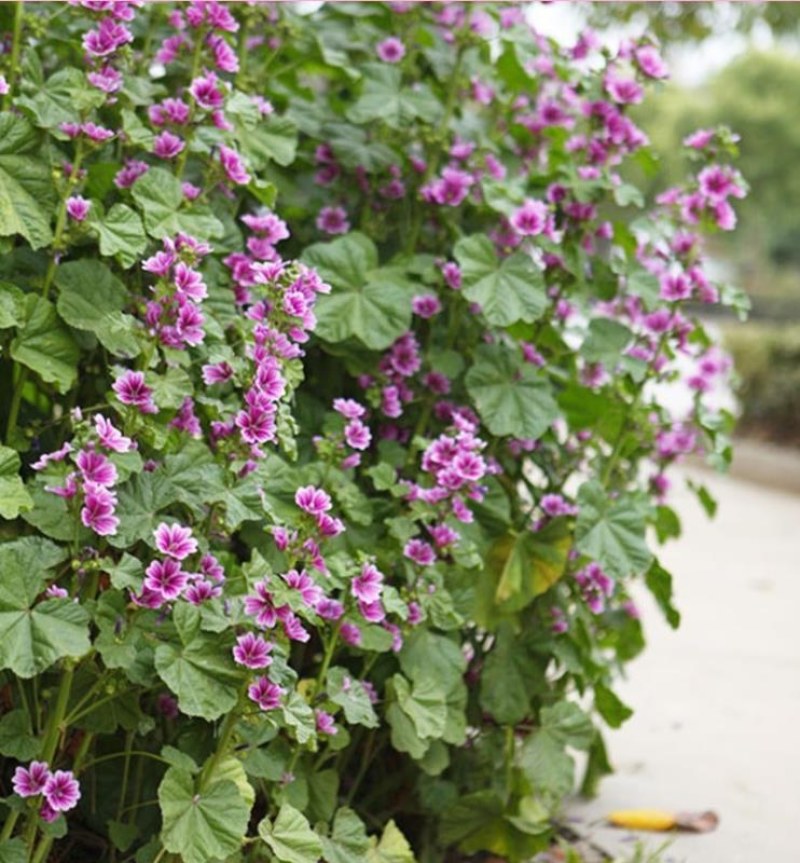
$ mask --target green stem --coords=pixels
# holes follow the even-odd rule
[[[107,696],[96,701],[85,709],[78,712],[73,711],[67,718],[65,725],[72,725],[78,720],[82,718],[108,702],[120,697],[122,693],[118,692],[115,692]]]
[[[47,726],[41,752],[41,760],[49,764],[52,762],[58,748],[58,744],[65,718],[74,674],[74,668],[67,668],[62,675],[53,712],[48,719]]]
[[[170,764],[171,762],[154,753],[144,750],[126,750],[109,754],[95,758],[82,767],[85,770],[107,761],[125,757],[149,758],[164,764]]]
[[[132,751],[132,745],[134,736],[134,732],[127,732],[125,745],[122,780],[116,816],[116,821],[121,821],[122,812],[124,808],[127,795],[127,789],[129,780]]]
[[[196,110],[196,104],[193,100],[190,107],[189,117],[187,123],[187,133],[185,137],[185,146],[179,155],[176,165],[176,176],[179,180],[182,179],[183,174],[188,157],[190,144],[192,140],[194,131],[193,123]],[[194,48],[190,78],[190,83],[195,80],[198,76],[202,59],[202,51],[206,34],[204,29],[201,28],[196,35],[196,42]]]
[[[240,88],[246,75],[249,53],[247,49],[247,42],[249,34],[250,24],[250,16],[246,13],[242,24],[239,37],[238,52],[239,70],[236,75],[235,80],[235,85]]]
[[[227,715],[223,723],[215,751],[209,761],[207,761],[201,773],[200,784],[201,789],[205,787],[222,759],[228,754],[229,745],[239,718],[238,703]]]
[[[11,838],[15,827],[20,815],[19,811],[12,811],[7,818],[2,831],[0,834],[0,844]]]
[[[27,379],[27,367],[23,366],[18,366],[19,372],[18,378],[13,390],[7,423],[5,439],[7,444],[11,445],[13,436],[15,432],[20,408],[23,389]]]
[[[8,86],[8,92],[3,99],[3,110],[7,110],[10,106],[14,91],[18,74],[19,58],[21,48],[23,19],[24,11],[24,4],[23,0],[18,0],[15,4],[12,43],[10,59],[9,77],[7,82]]]
[[[340,628],[338,623],[331,636],[331,638],[326,648],[321,667],[315,682],[313,693],[315,696],[320,692],[328,670],[330,666],[335,649],[337,645]]]

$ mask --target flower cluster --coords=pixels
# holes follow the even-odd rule
[[[71,771],[56,770],[52,772],[47,762],[33,761],[26,767],[18,766],[12,778],[12,786],[15,793],[24,798],[42,798],[39,813],[40,817],[47,822],[52,822],[63,812],[67,812],[76,806],[81,797],[80,785]]]

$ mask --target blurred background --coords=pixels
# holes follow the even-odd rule
[[[529,17],[537,29],[570,45],[587,25],[598,31],[606,44],[647,32],[658,38],[671,70],[670,80],[640,107],[636,121],[647,132],[661,159],[646,179],[653,191],[683,179],[688,166],[679,146],[689,131],[724,123],[741,137],[738,166],[751,187],[748,198],[738,204],[738,230],[717,238],[712,251],[721,278],[747,291],[753,305],[747,325],[723,317],[718,323],[727,349],[733,354],[739,378],[738,389],[741,416],[738,433],[752,439],[800,447],[800,2],[659,2],[637,3],[597,2],[533,3]]]
[[[800,859],[800,790],[794,778],[800,771],[800,747],[795,743],[800,710],[800,632],[795,619],[800,600],[800,166],[800,3],[557,2],[532,4],[528,13],[535,28],[569,46],[588,25],[609,45],[646,32],[659,39],[672,76],[638,108],[637,124],[647,132],[660,159],[636,180],[656,190],[682,180],[688,167],[679,144],[693,130],[724,123],[740,136],[738,166],[750,186],[749,196],[737,204],[739,223],[736,231],[716,237],[710,251],[718,278],[746,290],[753,307],[746,323],[721,314],[712,321],[738,370],[734,398],[740,415],[731,476],[720,476],[689,463],[674,476],[670,502],[680,514],[684,532],[662,555],[675,576],[675,598],[683,617],[679,631],[670,631],[646,596],[639,597],[649,645],[617,692],[636,711],[630,720],[609,735],[609,756],[616,773],[602,783],[597,800],[573,800],[564,814],[612,860],[642,863],[747,863]],[[709,834],[660,836],[614,830],[604,820],[610,810],[655,807],[671,811],[713,809],[720,817],[719,829]],[[704,483],[720,506],[710,521],[687,490],[687,483]]]

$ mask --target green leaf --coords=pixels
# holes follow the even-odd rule
[[[396,825],[394,820],[390,820],[386,825],[379,841],[372,837],[372,845],[368,852],[367,859],[368,863],[416,863],[415,857],[410,845],[405,837]]]
[[[117,489],[118,503],[116,514],[120,520],[116,534],[107,538],[110,544],[118,548],[128,548],[141,539],[151,542],[158,519],[157,513],[177,500],[177,491],[166,477],[160,472],[144,472],[133,476]]]
[[[500,723],[514,725],[520,722],[531,713],[531,696],[545,687],[543,664],[527,650],[523,641],[508,622],[502,622],[498,629],[494,646],[485,661],[480,680],[480,705]]]
[[[99,240],[100,252],[105,257],[116,257],[124,268],[131,267],[140,257],[147,247],[148,240],[140,216],[127,205],[117,203],[102,218],[94,217],[90,214],[89,225]]]
[[[160,644],[155,652],[155,666],[159,676],[177,697],[181,712],[191,716],[198,716],[211,721],[230,711],[236,705],[242,678],[231,657],[229,639],[217,634],[197,633],[188,644]]]
[[[620,358],[624,349],[629,345],[633,338],[633,334],[628,327],[614,320],[602,318],[598,318],[590,321],[587,337],[580,349],[586,361],[593,363],[600,362],[610,369],[613,369]]]
[[[267,817],[258,824],[258,833],[282,863],[317,863],[323,852],[322,842],[317,834],[313,831],[304,815],[288,803],[283,803],[273,825]]]
[[[363,124],[378,120],[397,130],[406,130],[414,120],[419,119],[426,123],[434,123],[440,117],[442,109],[429,87],[425,83],[414,89],[402,83],[402,74],[400,69],[384,64],[368,63],[363,66],[364,83],[361,95],[353,106],[347,112],[347,117],[352,123]]]
[[[138,323],[135,318],[121,311],[128,302],[128,293],[120,280],[116,278],[105,264],[97,260],[85,259],[64,264],[57,268],[55,282],[59,289],[57,309],[62,319],[72,327],[92,332],[109,352],[115,355],[128,358],[136,356],[140,350],[135,334]]]
[[[703,508],[707,516],[712,520],[716,514],[718,506],[717,502],[705,485],[696,482],[687,478],[687,485],[690,490],[694,492],[699,502]]]
[[[494,435],[538,439],[559,415],[558,407],[553,397],[551,387],[545,378],[529,364],[517,362],[510,351],[500,346],[481,345],[476,352],[476,360],[466,376],[467,389],[475,404],[482,421]]]
[[[118,851],[125,852],[134,842],[138,838],[140,831],[137,823],[129,824],[121,821],[109,820],[107,824],[109,838]]]
[[[7,519],[16,519],[20,513],[29,511],[33,506],[33,501],[18,473],[20,465],[20,459],[15,449],[0,445],[0,518]]]
[[[231,781],[222,781],[211,784],[209,788],[197,788],[192,774],[170,766],[157,790],[163,820],[161,838],[164,848],[171,853],[179,854],[185,863],[206,863],[227,858],[239,849],[247,830],[251,806],[243,799],[237,786]]]
[[[254,171],[261,171],[272,162],[282,166],[291,165],[295,158],[298,141],[298,132],[296,124],[288,117],[277,117],[273,115],[266,118],[262,118],[253,126],[246,124],[239,125],[236,135],[241,151]]]
[[[303,744],[314,738],[316,731],[314,712],[302,696],[295,690],[291,690],[282,705],[282,711],[284,722],[293,729],[298,743]]]
[[[547,793],[559,798],[570,792],[574,782],[574,761],[565,751],[567,746],[585,750],[590,748],[595,738],[595,731],[588,716],[573,703],[563,701],[541,711],[540,728],[528,737],[521,751],[520,765],[526,777],[536,790]]]
[[[80,354],[79,348],[68,330],[61,322],[52,303],[36,295],[28,295],[26,299],[26,317],[22,326],[18,328],[16,338],[12,341],[10,351],[12,358],[34,371],[46,382],[54,384],[60,393],[65,393],[72,387],[77,375],[77,365]]]
[[[509,534],[498,539],[491,548],[486,562],[488,568],[499,574],[495,596],[496,603],[501,606],[503,611],[517,611],[527,606],[533,599],[546,591],[561,578],[564,572],[572,540],[567,521],[562,519],[552,522],[536,533],[528,531],[516,536]]]
[[[76,68],[68,67],[59,70],[49,77],[42,86],[37,87],[34,96],[20,96],[15,102],[38,126],[48,129],[55,129],[62,123],[78,120],[80,114],[105,104],[105,94],[87,84],[86,73]]]
[[[607,724],[612,728],[619,728],[628,719],[633,715],[633,710],[622,702],[619,698],[612,690],[601,684],[595,684],[595,707]]]
[[[478,234],[459,240],[454,249],[454,255],[462,270],[463,292],[467,299],[480,305],[483,313],[491,325],[504,327],[521,321],[533,322],[541,316],[547,305],[543,274],[526,254],[516,253],[499,262],[493,244],[486,235]]]
[[[403,712],[411,721],[418,736],[422,739],[436,739],[441,737],[445,729],[447,715],[446,692],[438,681],[423,677],[410,684],[401,674],[396,674],[391,678],[397,704]]]
[[[0,329],[4,329],[14,327],[19,325],[25,320],[25,295],[23,291],[14,285],[6,282],[0,282]]]
[[[378,718],[368,694],[362,682],[357,679],[346,669],[337,667],[329,668],[326,679],[328,698],[334,703],[342,707],[347,722],[353,724],[360,724],[370,728],[378,727]]]
[[[187,505],[197,514],[203,514],[203,504],[223,499],[227,491],[224,484],[224,475],[221,468],[216,462],[208,447],[199,441],[190,441],[178,453],[168,456],[164,462],[164,476],[174,490],[176,499]]]
[[[353,810],[348,808],[341,808],[336,813],[330,838],[322,836],[323,856],[326,863],[366,863],[370,844],[363,822]]]
[[[627,288],[628,292],[642,299],[647,308],[653,308],[660,302],[660,284],[657,277],[644,269],[637,269],[628,276],[627,283]]]
[[[207,239],[223,236],[225,231],[222,223],[207,210],[188,205],[183,194],[180,180],[167,170],[160,168],[152,168],[134,183],[131,191],[134,199],[141,211],[147,233],[156,239],[161,239],[166,236],[171,237],[180,232],[188,233],[200,239]]]
[[[372,240],[357,231],[330,242],[312,245],[304,252],[303,261],[317,269],[323,279],[332,286],[331,294],[319,296],[316,308],[318,323],[314,333],[325,341],[336,343],[354,337],[373,350],[384,350],[408,329],[411,321],[411,300],[408,286],[404,278],[393,268],[378,268],[378,252]]]
[[[645,583],[659,606],[671,628],[675,629],[679,628],[681,617],[680,612],[675,608],[672,602],[673,591],[671,574],[660,565],[659,561],[654,559],[645,576]]]
[[[0,236],[22,235],[35,250],[51,244],[53,238],[50,221],[55,204],[55,196],[50,166],[31,155],[31,151],[38,147],[38,135],[25,118],[3,112],[0,116]]]
[[[645,541],[646,513],[641,502],[630,497],[611,498],[599,482],[592,480],[582,484],[578,494],[579,513],[575,530],[576,547],[582,553],[596,561],[613,578],[623,578],[633,573],[642,572],[651,564],[652,556]]]
[[[0,863],[27,863],[28,859],[28,851],[24,842],[21,838],[16,838],[0,842]]]
[[[467,667],[467,662],[457,642],[447,637],[433,633],[425,629],[418,629],[409,634],[398,657],[404,674],[414,681],[421,681],[427,678],[434,680],[446,693],[461,681]]]
[[[29,718],[26,709],[17,709],[4,714],[0,720],[0,754],[11,757],[19,761],[28,761],[36,757],[41,747],[41,741],[34,736],[31,729]]]
[[[64,599],[51,599],[36,603],[36,599],[46,584],[46,569],[61,562],[65,556],[65,551],[51,542],[37,538],[29,537],[0,545],[0,633],[0,668],[10,668],[18,677],[32,678],[63,657],[81,657],[90,647],[87,611],[81,606]]]

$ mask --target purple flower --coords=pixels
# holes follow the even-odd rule
[[[333,402],[333,409],[349,420],[359,419],[364,416],[367,409],[353,399],[337,398]]]
[[[0,75],[0,95],[5,95],[9,93],[10,89],[9,85],[4,75]]]
[[[340,628],[340,636],[345,643],[354,646],[359,646],[362,641],[361,629],[356,624],[349,622],[344,622]]]
[[[77,454],[76,463],[84,479],[102,486],[113,486],[118,477],[115,465],[100,453],[92,450],[82,450]]]
[[[332,736],[337,735],[338,729],[332,715],[318,708],[315,712],[315,720],[317,731],[320,733]]]
[[[642,101],[644,93],[642,86],[632,79],[627,79],[619,78],[612,74],[606,76],[605,84],[605,88],[612,100],[618,104],[636,104]]]
[[[178,560],[182,560],[196,552],[198,544],[196,539],[192,537],[190,528],[177,524],[170,525],[163,522],[157,526],[154,532],[156,547],[160,552]]]
[[[338,620],[344,615],[344,608],[341,602],[328,598],[323,598],[317,603],[316,610],[320,617],[327,620]]]
[[[113,383],[112,387],[121,403],[137,407],[143,413],[157,413],[157,408],[152,399],[152,389],[145,384],[145,373],[127,370]]]
[[[268,667],[273,661],[269,654],[273,650],[273,645],[260,636],[249,632],[237,638],[237,643],[233,650],[233,655],[236,662],[251,669]]]
[[[100,444],[107,449],[117,452],[123,453],[135,449],[135,445],[131,439],[125,436],[108,420],[100,414],[94,415],[95,428]]]
[[[295,495],[295,502],[299,508],[312,515],[319,515],[331,509],[332,505],[331,498],[324,490],[315,488],[314,486],[306,486],[298,489]]]
[[[204,282],[200,273],[180,261],[175,266],[173,274],[173,282],[178,292],[197,302],[201,301],[207,297],[207,287]]]
[[[351,592],[358,599],[367,603],[373,603],[379,600],[382,592],[384,576],[373,564],[369,563],[364,565],[359,575],[354,578],[351,583]]]
[[[117,70],[110,66],[106,66],[98,70],[87,73],[87,79],[92,86],[106,93],[114,93],[121,89],[123,85],[123,78],[121,73]]]
[[[132,160],[130,159],[126,161],[125,166],[114,176],[114,183],[119,189],[130,188],[136,180],[148,171],[150,166],[147,163],[140,160]]]
[[[344,208],[337,206],[325,206],[319,212],[316,221],[316,226],[319,230],[331,235],[346,234],[350,229],[350,224],[347,217],[347,213]]]
[[[420,190],[424,199],[430,202],[454,207],[460,205],[466,198],[474,182],[474,177],[470,174],[455,167],[444,167],[440,177]]]
[[[81,522],[100,536],[116,535],[119,520],[114,514],[117,501],[116,495],[104,486],[99,485],[87,480],[84,484],[84,504],[81,510]]]
[[[256,623],[263,628],[273,628],[277,621],[277,616],[271,593],[268,589],[267,582],[263,579],[254,585],[255,595],[247,595],[244,599],[244,609],[246,614],[255,618]]]
[[[233,183],[239,185],[245,185],[250,182],[251,177],[247,172],[242,157],[233,149],[223,145],[220,148],[220,162],[229,180]]]
[[[83,35],[83,48],[91,55],[97,57],[104,57],[113,53],[123,45],[133,40],[133,34],[124,25],[120,24],[112,17],[108,17],[101,20],[97,30],[91,30]]]
[[[406,50],[402,41],[395,37],[388,37],[376,45],[376,52],[380,60],[389,63],[396,63],[401,61],[406,54]]]
[[[704,149],[715,138],[715,131],[712,129],[701,129],[694,132],[683,139],[684,146],[696,149]]]
[[[35,470],[42,470],[51,462],[59,462],[65,459],[72,450],[72,446],[68,441],[57,450],[50,453],[45,453],[36,461],[30,465]]]
[[[164,159],[171,159],[175,157],[184,149],[185,145],[183,139],[169,131],[165,130],[155,137],[153,143],[153,154],[158,157]]]
[[[73,776],[71,770],[56,770],[45,783],[44,790],[44,796],[51,808],[58,812],[64,812],[77,806],[81,796],[80,786],[77,779]]]
[[[371,431],[360,419],[356,419],[349,422],[344,429],[345,440],[351,448],[359,450],[364,450],[369,447],[371,440]]]
[[[323,596],[323,593],[321,589],[307,573],[293,569],[286,572],[283,577],[289,587],[299,592],[304,605],[314,609]]]
[[[66,211],[70,218],[76,221],[81,222],[85,220],[89,212],[92,202],[80,196],[71,196],[66,201]]]
[[[284,691],[281,687],[271,682],[265,677],[259,677],[255,682],[248,687],[248,697],[256,703],[262,710],[267,711],[278,708]]]
[[[209,72],[205,76],[201,76],[193,80],[189,89],[190,94],[201,107],[210,110],[220,109],[224,103],[224,98],[222,92],[216,85],[217,79],[215,74]]]
[[[434,316],[440,312],[442,308],[441,302],[435,294],[425,294],[415,296],[412,300],[412,312],[423,319],[428,319]]]
[[[207,42],[213,53],[215,66],[221,71],[229,73],[236,73],[239,69],[239,62],[236,53],[226,41],[220,35],[212,35],[208,37]]]
[[[423,540],[417,539],[411,539],[406,544],[404,548],[404,555],[411,560],[421,566],[427,566],[433,564],[436,558],[436,554],[431,545]]]
[[[231,379],[233,375],[233,368],[225,361],[215,364],[207,364],[202,367],[202,377],[205,384],[210,385],[224,383]]]
[[[634,54],[636,62],[640,69],[646,76],[656,79],[662,79],[668,77],[668,67],[655,47],[651,45],[647,45],[637,48]]]
[[[12,778],[12,785],[15,793],[23,798],[40,795],[51,776],[48,764],[44,762],[32,761],[27,768],[18,765]]]
[[[542,234],[547,229],[548,214],[547,205],[538,200],[526,199],[522,206],[513,213],[509,220],[512,227],[519,235],[529,236]]]
[[[97,143],[100,143],[108,140],[114,137],[114,132],[106,128],[92,122],[86,122],[81,127],[81,131],[91,140]]]
[[[180,563],[168,557],[165,561],[153,560],[146,569],[146,576],[144,580],[144,587],[148,590],[159,593],[165,601],[171,601],[176,599],[182,594],[189,580],[189,574],[181,570]]]

